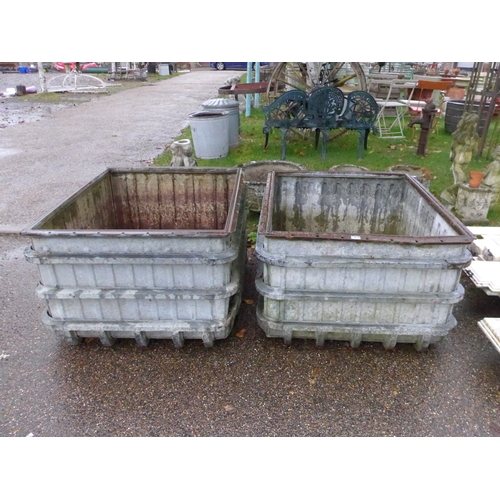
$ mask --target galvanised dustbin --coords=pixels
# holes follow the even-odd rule
[[[112,345],[117,338],[135,338],[140,345],[147,345],[150,339],[172,339],[177,347],[183,346],[184,339],[202,339],[206,347],[229,335],[241,301],[241,290],[246,254],[245,227],[246,223],[245,190],[241,169],[200,168],[151,168],[142,169],[108,169],[24,232],[32,241],[25,253],[28,261],[38,265],[41,280],[36,293],[46,301],[47,307],[42,319],[52,330],[72,343],[79,343],[84,337],[99,337],[104,345]]]
[[[219,98],[214,98],[206,101],[202,104],[203,110],[209,112],[215,112],[222,111],[228,113],[228,124],[229,144],[229,148],[233,148],[239,145],[240,122],[239,105],[237,101],[231,99]]]
[[[363,341],[382,342],[386,348],[392,348],[399,342],[412,343],[418,351],[442,339],[457,323],[452,314],[453,305],[462,299],[464,291],[459,282],[461,271],[472,259],[467,247],[475,239],[471,232],[418,182],[407,174],[377,173],[366,174],[318,172],[290,173],[271,172],[268,178],[257,235],[256,254],[262,265],[262,277],[255,280],[260,297],[256,318],[268,337],[283,337],[287,344],[294,338],[314,338],[319,346],[326,340],[345,340],[355,348]]]
[[[216,159],[228,156],[229,146],[229,113],[226,111],[201,111],[189,114],[189,123],[191,130],[195,155],[201,159]]]

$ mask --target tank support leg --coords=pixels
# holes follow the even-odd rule
[[[76,331],[64,331],[66,332],[62,332],[62,335],[65,339],[68,344],[73,345],[77,345],[81,344],[82,340],[81,337],[78,336]]]
[[[175,332],[172,337],[173,342],[175,347],[178,348],[182,348],[184,345],[184,337],[182,333],[183,332]]]
[[[360,333],[356,333],[351,337],[350,344],[351,348],[357,348],[360,346],[362,339],[362,334]]]
[[[109,331],[103,331],[99,332],[99,337],[103,346],[109,347],[113,346],[116,340],[116,339],[112,337]]]
[[[394,335],[390,335],[387,339],[383,341],[383,345],[385,349],[394,349],[396,345],[398,337],[397,334],[392,334]]]
[[[214,336],[213,332],[212,332],[206,331],[208,332],[204,332],[202,338],[203,338],[203,342],[206,348],[207,347],[213,347],[214,343]]]
[[[428,348],[430,344],[430,340],[425,336],[421,335],[414,344],[414,348],[419,352]]]
[[[139,331],[135,331],[134,333],[134,337],[136,341],[136,342],[139,346],[146,347],[149,345],[149,340],[144,333],[144,332]]]
[[[325,333],[323,332],[316,332],[316,346],[319,347],[323,347],[325,342]]]

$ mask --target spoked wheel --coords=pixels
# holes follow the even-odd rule
[[[225,68],[225,66],[223,62],[217,62],[216,65],[216,69],[219,70],[224,70]]]
[[[360,64],[355,62],[316,62],[312,63],[294,62],[281,62],[276,65],[271,74],[268,85],[266,96],[269,102],[273,101],[276,97],[289,90],[303,90],[308,92],[319,86],[336,86],[348,91],[359,90],[366,91],[367,87],[365,74]]]

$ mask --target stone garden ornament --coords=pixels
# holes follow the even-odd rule
[[[450,156],[452,163],[452,171],[454,178],[454,183],[467,183],[467,176],[465,170],[471,162],[473,153],[477,148],[479,141],[479,135],[476,130],[479,117],[473,113],[464,113],[455,131],[452,135],[454,140],[452,144]]]
[[[453,175],[454,183],[452,186],[444,190],[441,194],[442,201],[447,205],[454,206],[456,201],[457,191],[459,185],[468,183],[468,178],[465,172],[472,159],[472,156],[478,145],[479,141],[479,136],[476,130],[479,117],[473,113],[464,113],[453,135],[453,142],[451,147],[450,158],[452,162],[451,170]]]
[[[454,207],[456,214],[467,224],[481,223],[486,222],[489,209],[493,196],[493,185],[499,186],[500,176],[500,156],[496,155],[494,162],[488,166],[487,171],[486,184],[484,180],[479,186],[480,180],[474,185],[472,174],[470,184],[465,172],[479,143],[479,136],[476,130],[479,116],[473,113],[464,113],[453,135],[453,142],[450,157],[452,164],[451,168],[454,179],[454,185],[442,192],[441,198],[444,202]]]
[[[494,161],[487,165],[482,182],[481,187],[490,189],[493,191],[495,200],[499,201],[498,200],[500,197],[500,145],[495,150],[493,156]]]
[[[193,156],[193,150],[190,139],[180,139],[182,140],[175,141],[171,144],[170,148],[172,155],[171,166],[177,166],[190,167],[197,166],[197,162]]]

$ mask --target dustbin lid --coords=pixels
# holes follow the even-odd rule
[[[226,111],[199,111],[201,112],[196,112],[189,114],[189,118],[202,119],[217,118],[227,116],[229,113]]]
[[[210,99],[204,102],[203,105],[204,108],[238,108],[240,104],[236,101],[231,99],[221,98],[213,98],[215,99]]]

